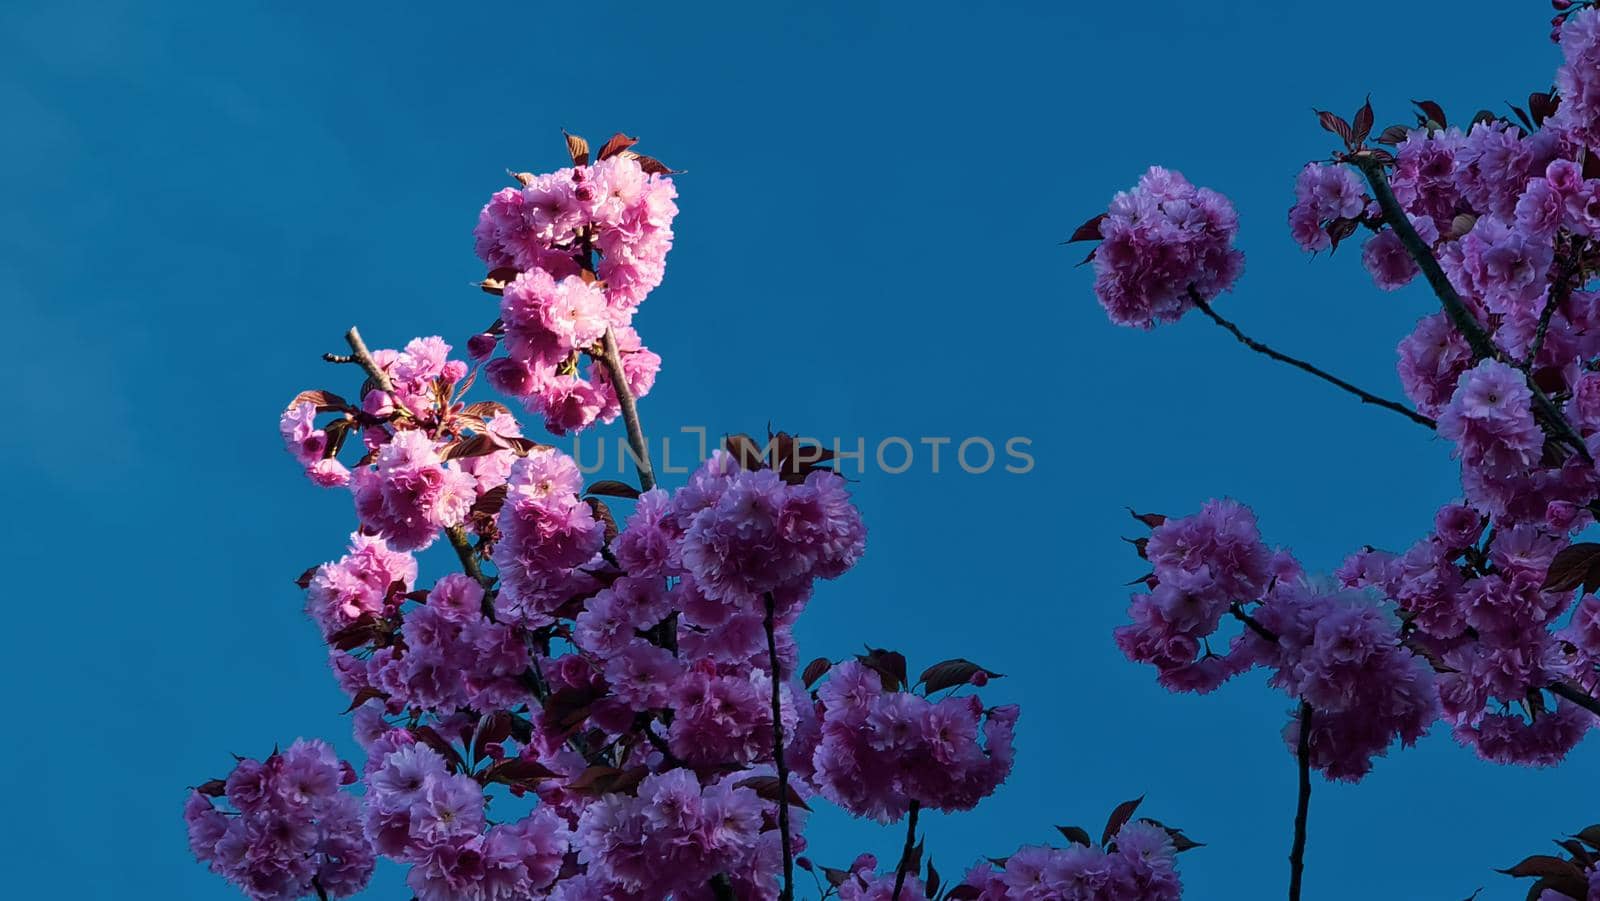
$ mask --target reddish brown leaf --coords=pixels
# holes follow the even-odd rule
[[[299,393],[290,406],[296,406],[302,403],[309,402],[315,404],[319,412],[343,411],[352,409],[347,401],[338,395],[324,390],[307,390]]]
[[[1385,128],[1375,140],[1378,144],[1397,145],[1406,141],[1410,129],[1402,125],[1392,125]]]
[[[885,690],[890,692],[899,691],[907,685],[907,665],[904,656],[897,652],[869,647],[867,654],[857,656],[857,660],[880,675]]]
[[[1130,507],[1128,509],[1133,518],[1147,526],[1153,529],[1159,527],[1165,523],[1168,518],[1162,514],[1150,513],[1142,514],[1135,511]]]
[[[621,152],[638,143],[638,138],[627,136],[619,131],[604,143],[598,154],[598,160],[605,160]]]
[[[466,406],[462,411],[463,415],[475,417],[485,421],[489,420],[499,414],[511,414],[510,410],[502,404],[494,401],[480,401]]]
[[[1071,843],[1083,845],[1087,847],[1092,847],[1092,839],[1088,832],[1081,827],[1075,826],[1057,826],[1058,831]]]
[[[1598,582],[1596,568],[1600,563],[1600,543],[1581,542],[1568,546],[1557,553],[1549,568],[1542,587],[1544,591],[1566,592],[1583,586],[1586,592]]]
[[[1136,809],[1142,802],[1144,796],[1120,804],[1112,813],[1106,825],[1101,842],[1102,846],[1108,845],[1112,839],[1131,818]]]
[[[623,151],[623,155],[637,161],[643,171],[647,174],[656,174],[665,175],[680,174],[678,170],[674,170],[658,160],[651,157],[635,153],[631,151]]]
[[[777,803],[780,796],[780,780],[775,776],[757,776],[748,778],[736,783],[736,787],[745,787],[753,789],[758,796],[773,803]],[[787,788],[786,796],[790,807],[798,807],[809,811],[809,808],[791,783]]]
[[[600,480],[590,485],[587,489],[586,494],[633,499],[640,498],[641,491],[633,486],[617,480]]]
[[[477,434],[463,440],[454,442],[446,446],[440,455],[443,460],[461,459],[487,455],[506,448],[494,438],[486,434]]]
[[[563,133],[572,162],[576,166],[587,166],[589,162],[589,156],[590,152],[588,142],[580,136],[570,134],[563,129]]]
[[[981,673],[987,678],[999,678],[1002,674],[991,671],[964,659],[956,658],[939,663],[929,667],[920,675],[918,682],[923,685],[925,694],[929,694],[948,688],[970,683],[974,677]]]
[[[1354,149],[1353,132],[1350,125],[1341,117],[1328,111],[1316,111],[1320,123],[1323,128],[1341,138],[1347,148]]]
[[[559,775],[535,761],[519,758],[502,759],[490,765],[482,775],[483,781],[531,788],[541,781],[559,777]]]
[[[219,779],[211,779],[194,788],[196,792],[213,797],[222,797],[226,791],[226,785],[225,780]]]
[[[455,772],[464,772],[468,769],[463,758],[453,745],[430,726],[417,726],[409,730],[417,740],[441,754],[451,765]]]
[[[1358,147],[1364,142],[1370,133],[1374,123],[1374,114],[1369,96],[1364,104],[1357,112],[1352,120],[1353,144]]]
[[[1446,128],[1448,124],[1444,110],[1438,103],[1430,100],[1412,101],[1420,111],[1419,116],[1420,124],[1427,126],[1430,122],[1438,128]]]
[[[371,686],[367,686],[360,689],[352,699],[350,704],[342,713],[348,714],[373,699],[388,699],[388,694]]]
[[[1548,855],[1531,855],[1511,868],[1498,871],[1509,875],[1521,878],[1532,877],[1537,878],[1548,887],[1577,899],[1585,898],[1587,890],[1587,879],[1582,870],[1573,862]]]
[[[298,576],[295,580],[295,584],[303,590],[308,589],[311,582],[321,565],[317,565],[307,569]]]
[[[595,519],[604,524],[604,541],[609,544],[620,532],[616,521],[608,506],[597,498],[593,497],[583,498],[592,509]]]
[[[491,517],[497,515],[505,500],[508,491],[507,486],[501,485],[481,495],[471,509],[471,514]]]
[[[803,683],[809,690],[831,667],[831,663],[826,657],[819,657],[810,662],[803,671],[802,676]]]
[[[1065,243],[1072,243],[1082,241],[1088,241],[1101,240],[1102,236],[1100,229],[1101,224],[1107,217],[1108,213],[1101,213],[1086,221],[1076,229]]]

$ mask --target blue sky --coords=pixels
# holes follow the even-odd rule
[[[1155,162],[1235,198],[1247,276],[1218,306],[1257,337],[1395,396],[1392,348],[1432,298],[1372,290],[1353,252],[1311,261],[1292,245],[1283,222],[1296,169],[1331,148],[1310,108],[1353,110],[1370,90],[1381,125],[1405,119],[1408,98],[1435,98],[1460,117],[1547,86],[1556,62],[1541,3],[1388,4],[1380,15],[1277,2],[1099,4],[813,3],[642,5],[155,3],[20,0],[0,9],[0,107],[11,124],[0,148],[0,340],[12,364],[1,498],[14,523],[0,554],[13,586],[0,646],[11,728],[0,750],[11,892],[20,897],[229,899],[232,890],[188,860],[179,813],[185,787],[298,735],[326,735],[354,754],[339,696],[291,578],[339,551],[351,524],[347,498],[304,484],[274,434],[278,412],[301,387],[353,390],[349,375],[317,360],[355,322],[377,347],[436,332],[457,341],[494,317],[468,235],[478,206],[516,170],[559,166],[561,126],[597,139],[623,129],[684,174],[669,276],[636,321],[666,366],[641,412],[656,431],[703,424],[714,433],[780,427],[822,436],[1031,438],[1032,472],[866,474],[856,492],[872,533],[859,569],[822,589],[798,632],[805,655],[844,656],[867,642],[902,649],[917,666],[960,654],[1008,674],[985,694],[1023,705],[1017,770],[1008,785],[972,814],[928,818],[928,846],[943,871],[1054,836],[1054,823],[1096,826],[1119,800],[1147,794],[1146,809],[1208,844],[1181,860],[1192,898],[1279,897],[1285,882],[1295,768],[1278,737],[1289,702],[1250,676],[1206,698],[1168,695],[1110,643],[1140,563],[1118,536],[1135,533],[1123,505],[1181,514],[1220,494],[1254,504],[1268,538],[1325,570],[1361,544],[1404,547],[1457,492],[1447,447],[1412,425],[1254,355],[1199,318],[1150,334],[1111,327],[1093,301],[1081,250],[1056,243]],[[1594,820],[1594,739],[1557,772],[1489,767],[1437,730],[1419,749],[1392,755],[1361,786],[1316,785],[1305,898],[1521,898],[1521,886],[1491,872]],[[838,866],[863,849],[892,859],[898,835],[822,813],[811,830],[815,858]],[[397,869],[388,868],[365,897],[404,898]]]

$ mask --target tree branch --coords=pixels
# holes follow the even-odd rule
[[[1229,611],[1232,615],[1260,637],[1269,642],[1275,644],[1279,641],[1279,637],[1243,610],[1237,602],[1230,606]]]
[[[1413,260],[1423,273],[1456,329],[1465,337],[1477,358],[1505,361],[1503,355],[1465,304],[1447,277],[1429,245],[1420,236],[1396,198],[1388,181],[1384,163],[1371,155],[1357,154],[1346,159],[1361,171],[1372,188],[1387,223],[1394,231]],[[1560,438],[1572,446],[1582,459],[1591,464],[1594,460],[1585,443],[1542,389],[1529,377],[1526,382],[1533,396],[1535,409]]]
[[[613,332],[608,328],[603,338],[603,353],[599,358],[617,395],[633,455],[642,491],[648,491],[655,487],[655,479],[649,453],[649,447],[643,432],[635,400],[629,387]]]
[[[1576,685],[1565,682],[1556,682],[1547,686],[1547,690],[1558,697],[1562,698],[1587,710],[1596,716],[1600,716],[1600,700],[1598,700]]]
[[[1303,876],[1309,802],[1311,792],[1310,769],[1310,735],[1313,716],[1313,709],[1309,703],[1301,701],[1299,731],[1297,746],[1298,780],[1299,784],[1293,843],[1290,855],[1290,868],[1289,901],[1299,901]]]
[[[394,387],[391,378],[376,364],[357,327],[352,326],[345,335],[346,341],[352,351],[351,355],[324,354],[323,359],[332,363],[353,363],[361,366],[378,388],[388,393],[393,393]]]
[[[899,901],[905,880],[907,876],[907,867],[915,848],[915,837],[920,807],[920,802],[912,800],[909,806],[905,844],[897,867],[893,893],[891,901]]]
[[[764,624],[771,670],[774,755],[779,782],[777,795],[778,817],[783,859],[784,884],[779,901],[794,901],[793,857],[791,842],[788,800],[789,776],[785,753],[785,741],[781,711],[781,671],[775,636],[775,601],[772,593],[765,593],[765,611]]]
[[[1435,421],[1399,403],[1372,394],[1309,363],[1282,353],[1245,335],[1234,323],[1221,316],[1191,287],[1189,296],[1197,308],[1250,349],[1278,361],[1286,363],[1324,380],[1354,395],[1364,403],[1372,404],[1394,411],[1431,430],[1436,427]]]

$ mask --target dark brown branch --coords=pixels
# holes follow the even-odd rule
[[[908,871],[907,869],[915,850],[915,837],[920,807],[920,803],[913,799],[909,805],[906,836],[903,850],[897,868],[893,892],[891,901],[899,901]]]
[[[1286,363],[1324,380],[1354,395],[1364,403],[1376,405],[1396,412],[1429,429],[1435,429],[1435,421],[1401,404],[1370,393],[1309,363],[1282,353],[1245,335],[1234,323],[1221,316],[1191,288],[1190,296],[1197,308],[1250,349],[1278,361]]]
[[[638,414],[635,399],[628,384],[613,332],[608,328],[603,338],[603,353],[599,358],[617,395],[639,479],[641,491],[650,491],[656,484],[647,443]]]
[[[1383,161],[1369,155],[1359,154],[1348,158],[1364,175],[1372,189],[1387,222],[1424,275],[1454,326],[1467,340],[1477,359],[1493,359],[1507,362],[1482,326],[1467,307],[1449,280],[1427,242],[1422,239],[1396,198],[1388,181]],[[1542,389],[1529,376],[1527,383],[1534,400],[1535,411],[1561,439],[1571,445],[1581,458],[1592,465],[1594,461],[1585,443]]]
[[[471,543],[466,529],[460,525],[449,527],[445,530],[447,537],[456,553],[465,573],[484,587],[486,593],[483,602],[485,615],[493,620],[493,599],[490,591],[494,579],[484,573],[478,560],[476,549]]]
[[[719,874],[710,880],[710,888],[715,901],[735,901],[735,896],[728,878],[725,874]]]
[[[774,757],[779,781],[777,793],[778,819],[783,859],[784,885],[779,897],[781,901],[794,901],[793,855],[791,841],[788,798],[789,786],[789,774],[785,754],[785,740],[782,720],[781,697],[782,676],[775,635],[775,602],[772,592],[767,592],[765,596],[764,630],[766,635],[771,673],[771,696],[774,742]]]
[[[1230,606],[1229,611],[1232,615],[1260,637],[1269,642],[1275,644],[1279,641],[1279,637],[1247,613],[1243,609],[1237,602]]]
[[[1600,717],[1600,700],[1598,700],[1576,685],[1565,682],[1556,682],[1547,686],[1547,690],[1557,696],[1581,707]]]
[[[1290,857],[1290,868],[1289,901],[1299,901],[1303,876],[1309,802],[1311,792],[1310,769],[1310,737],[1313,715],[1313,709],[1309,703],[1302,701],[1300,711],[1299,733],[1297,743],[1298,795],[1294,829],[1294,837]]]
[[[384,391],[392,394],[394,390],[392,380],[376,363],[360,334],[357,327],[352,326],[345,335],[346,341],[352,351],[351,355],[324,354],[324,360],[334,363],[351,363],[360,365],[377,387]]]

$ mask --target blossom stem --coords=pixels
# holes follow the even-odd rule
[[[1396,198],[1388,181],[1383,161],[1363,153],[1348,158],[1363,174],[1372,188],[1387,223],[1394,231],[1427,280],[1456,329],[1466,338],[1476,358],[1502,360],[1503,356],[1452,285],[1427,242],[1422,239]],[[1584,461],[1593,464],[1594,460],[1585,443],[1542,389],[1529,376],[1527,383],[1534,399],[1535,409],[1561,439],[1569,443]]]
[[[1579,706],[1600,717],[1600,701],[1579,687],[1570,683],[1557,681],[1549,685],[1547,689],[1553,694]]]
[[[1298,779],[1299,784],[1293,843],[1290,855],[1290,871],[1289,901],[1299,901],[1303,876],[1308,812],[1311,791],[1310,768],[1310,736],[1313,714],[1313,709],[1309,703],[1302,700],[1300,711],[1297,747]]]
[[[1435,429],[1435,421],[1397,402],[1376,396],[1307,362],[1282,353],[1245,335],[1237,325],[1215,312],[1210,305],[1191,288],[1191,299],[1201,311],[1247,347],[1272,359],[1291,365],[1326,381],[1358,397],[1362,402],[1379,406],[1396,412],[1429,429]]]
[[[353,363],[359,365],[365,371],[376,386],[387,393],[393,394],[394,388],[391,378],[376,363],[365,343],[357,327],[353,326],[345,334],[345,339],[352,352],[347,356],[324,354],[324,359],[329,362],[338,363]]]
[[[477,558],[477,551],[470,542],[467,531],[462,525],[448,527],[445,531],[446,535],[456,553],[465,573],[485,588],[485,596],[483,602],[484,614],[493,620],[493,599],[489,591],[492,585],[493,579],[484,573]]]
[[[791,843],[788,800],[789,774],[785,754],[785,740],[781,712],[781,672],[775,633],[775,601],[772,593],[768,591],[765,595],[765,611],[764,624],[771,670],[773,731],[774,735],[774,756],[778,777],[777,803],[778,807],[778,821],[783,857],[784,885],[779,901],[794,901],[793,857]]]
[[[904,883],[908,872],[907,868],[915,851],[915,837],[920,807],[920,802],[916,800],[911,800],[909,805],[906,837],[904,847],[896,871],[896,877],[891,901],[899,901]]]
[[[618,398],[642,491],[650,491],[656,484],[648,446],[637,411],[636,402],[629,387],[613,332],[609,327],[603,337],[603,353],[600,358]]]
[[[1230,606],[1229,612],[1252,631],[1265,640],[1276,645],[1279,639],[1277,635],[1247,613],[1243,609],[1237,602]]]

